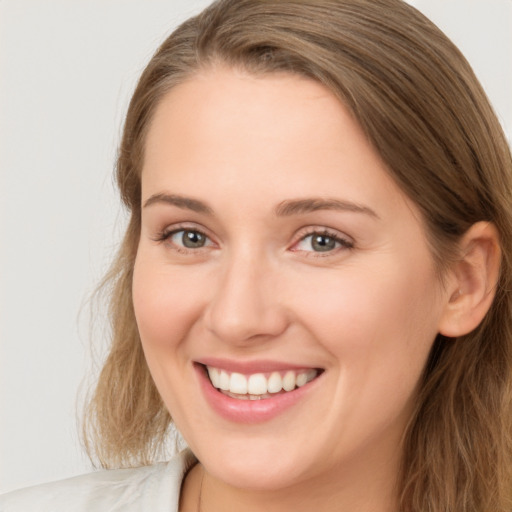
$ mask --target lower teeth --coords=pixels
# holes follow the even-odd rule
[[[243,400],[258,400],[271,398],[276,395],[281,394],[281,392],[272,394],[268,393],[262,394],[262,395],[240,394],[233,393],[229,391],[225,391],[218,389],[218,391],[232,398]]]

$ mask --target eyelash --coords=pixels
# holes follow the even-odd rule
[[[156,243],[163,243],[168,242],[172,237],[178,233],[183,232],[187,232],[196,233],[208,240],[211,238],[203,231],[195,227],[185,226],[178,226],[171,230],[165,229],[157,234],[153,239]],[[197,252],[199,249],[193,249],[180,246],[172,243],[173,249],[180,253],[188,254],[193,252]]]
[[[298,241],[294,243],[293,248],[310,237],[317,236],[329,238],[339,245],[338,247],[324,252],[320,251],[302,251],[299,249],[290,249],[294,252],[303,252],[309,257],[326,257],[331,256],[336,253],[341,249],[349,250],[354,248],[354,242],[324,228],[322,229],[311,229],[302,233]],[[208,240],[212,239],[203,231],[195,227],[185,226],[178,226],[171,230],[164,230],[157,234],[153,239],[156,243],[164,243],[169,241],[171,237],[181,232],[187,232],[196,233]],[[173,249],[178,252],[187,254],[196,252],[204,247],[194,248],[181,247],[173,243]]]
[[[299,249],[291,249],[295,252],[304,252],[309,257],[328,257],[338,253],[341,250],[350,250],[354,248],[354,242],[349,239],[344,237],[339,234],[324,228],[322,229],[317,229],[311,228],[308,230],[301,234],[299,240],[294,245],[294,247],[303,242],[310,237],[325,237],[330,239],[339,246],[325,252],[312,250],[308,251],[302,251]]]

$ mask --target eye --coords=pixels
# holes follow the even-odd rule
[[[207,243],[208,239],[204,234],[198,231],[194,230],[188,230],[182,229],[171,234],[169,238],[173,243],[177,245],[181,245],[188,249],[195,249],[204,247]]]
[[[192,250],[199,249],[213,245],[213,243],[207,235],[196,229],[179,228],[159,234],[155,241],[162,242],[166,242],[172,245],[178,250]]]
[[[352,248],[354,243],[337,235],[324,231],[326,232],[313,232],[303,237],[293,248],[293,250],[298,251],[325,253],[334,251],[341,248]]]

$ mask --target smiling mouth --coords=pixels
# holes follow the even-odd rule
[[[232,398],[243,400],[256,400],[269,399],[281,394],[288,393],[304,386],[318,377],[324,371],[320,369],[309,369],[278,371],[267,373],[254,373],[247,375],[235,372],[230,372],[223,369],[210,366],[204,366],[206,372],[213,387],[223,394]]]

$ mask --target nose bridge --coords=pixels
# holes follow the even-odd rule
[[[250,340],[276,336],[286,329],[287,322],[285,309],[279,301],[276,284],[278,280],[278,270],[262,252],[241,247],[233,250],[223,263],[217,285],[207,309],[206,318],[208,327],[218,338],[231,343],[245,343]]]

